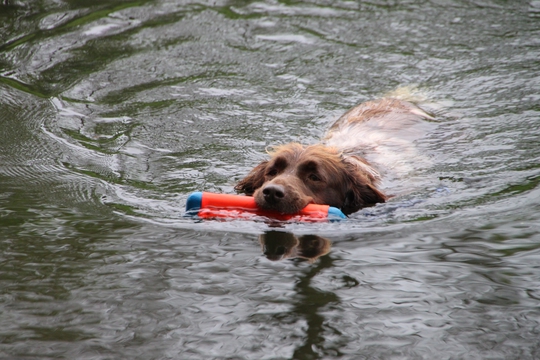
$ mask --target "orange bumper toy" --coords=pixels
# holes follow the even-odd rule
[[[219,194],[207,192],[194,192],[188,197],[186,205],[186,216],[196,217],[204,219],[229,218],[233,218],[248,219],[254,216],[261,216],[280,221],[302,221],[311,222],[334,221],[346,219],[346,216],[337,208],[328,205],[310,204],[295,214],[285,214],[275,211],[271,211],[260,209],[255,202],[254,198],[249,196],[226,194]]]

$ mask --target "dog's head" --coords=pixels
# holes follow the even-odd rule
[[[349,214],[376,203],[385,202],[387,198],[383,193],[376,189],[379,174],[364,160],[355,156],[347,156],[342,154],[335,148],[322,145],[305,146],[295,143],[277,147],[270,153],[271,159],[260,163],[242,180],[235,187],[236,191],[254,196],[257,205],[263,209],[276,211],[287,214],[296,213],[310,203],[330,205],[341,209],[343,213]]]

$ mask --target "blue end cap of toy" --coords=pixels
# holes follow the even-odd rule
[[[198,212],[201,207],[202,201],[202,196],[203,196],[202,192],[195,192],[190,195],[189,196],[186,203],[186,215],[191,216],[197,215]]]
[[[345,219],[347,218],[340,209],[339,209],[335,207],[329,207],[328,212],[328,216],[329,220],[338,220]]]

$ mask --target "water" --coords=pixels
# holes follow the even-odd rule
[[[536,1],[298,1],[103,1],[3,0],[0,9],[0,359],[534,359],[540,357],[540,187],[540,3]],[[436,118],[433,130],[416,144],[432,163],[417,169],[398,186],[411,190],[385,204],[359,212],[343,224],[287,224],[277,230],[260,221],[197,222],[181,217],[186,200],[191,191],[233,192],[234,184],[265,156],[265,146],[293,141],[316,143],[334,119],[356,104],[397,90],[419,95]]]

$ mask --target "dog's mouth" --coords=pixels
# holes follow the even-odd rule
[[[261,209],[269,211],[275,211],[284,214],[293,214],[297,213],[314,200],[311,197],[303,195],[289,187],[278,184],[268,184],[256,190],[254,194],[255,202]]]

